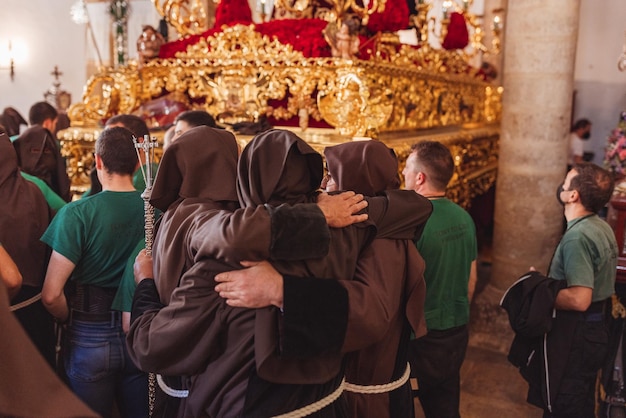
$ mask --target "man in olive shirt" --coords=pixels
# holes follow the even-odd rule
[[[608,202],[612,194],[614,182],[609,172],[591,163],[576,163],[567,174],[564,181],[557,190],[557,198],[564,207],[564,214],[567,221],[567,229],[556,249],[549,270],[549,277],[567,281],[567,287],[559,292],[556,299],[557,321],[561,316],[574,323],[573,341],[569,342],[569,353],[560,350],[561,357],[567,355],[565,370],[550,410],[546,409],[544,414],[545,418],[585,418],[594,416],[595,400],[595,384],[597,372],[603,364],[607,353],[608,333],[606,321],[607,306],[614,289],[618,251],[614,231],[597,214]],[[556,331],[554,325],[551,334]]]

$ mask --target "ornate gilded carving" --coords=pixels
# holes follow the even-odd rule
[[[206,110],[213,114],[223,116],[222,121],[254,120],[262,113],[286,120],[298,115],[301,107],[293,104],[307,102],[308,114],[317,119],[324,113],[306,98],[320,99],[318,94],[342,90],[341,80],[352,79],[361,81],[357,101],[366,102],[372,114],[360,116],[370,122],[350,118],[334,124],[342,132],[350,131],[349,125],[375,125],[379,132],[408,130],[494,121],[499,119],[501,91],[476,78],[461,55],[453,52],[403,46],[395,54],[372,60],[346,60],[331,58],[307,58],[287,45],[260,35],[250,26],[238,25],[192,45],[175,59],[150,61],[143,68],[125,67],[119,70],[107,70],[91,78],[87,84],[83,100],[76,110],[77,123],[92,124],[113,114],[132,111],[139,103],[167,92],[181,92],[196,100],[204,100]],[[286,100],[289,104],[285,107],[271,107],[268,100]],[[382,122],[383,115],[388,113],[390,117]],[[390,102],[393,111],[387,112]]]
[[[261,115],[270,115],[279,120],[299,117],[305,128],[309,117],[327,122],[337,129],[315,134],[325,138],[338,136],[344,142],[348,136],[366,134],[383,139],[411,135],[417,139],[419,130],[448,127],[479,126],[500,121],[502,90],[477,78],[460,53],[424,48],[417,49],[390,43],[382,48],[387,52],[368,60],[347,60],[336,58],[307,58],[290,46],[261,35],[251,26],[240,25],[228,28],[191,46],[174,59],[155,59],[138,68],[134,66],[105,70],[88,80],[82,103],[72,107],[69,113],[74,126],[95,127],[102,120],[119,113],[130,113],[142,103],[168,92],[184,94],[223,122],[232,122],[257,119]],[[488,149],[487,145],[472,145],[468,150],[457,153],[462,157],[459,170],[472,167],[462,178],[484,169],[467,163],[481,158],[480,150]],[[495,167],[478,176],[472,184],[479,190],[485,190],[495,179]],[[455,193],[460,201],[471,200],[471,194],[464,189]],[[74,172],[82,173],[78,162]],[[402,148],[403,144],[395,142],[393,146]]]
[[[143,101],[152,98],[142,90],[142,81],[135,65],[116,69],[106,68],[88,80],[83,92],[83,102],[72,105],[68,111],[68,115],[74,126],[95,126],[101,121],[119,113],[129,113],[133,110]]]
[[[205,2],[201,0],[151,0],[160,15],[164,17],[167,22],[183,37],[194,34],[198,34],[204,32],[208,27],[207,12],[204,4]]]

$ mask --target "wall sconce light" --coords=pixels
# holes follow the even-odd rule
[[[10,40],[9,40],[7,49],[2,48],[0,52],[0,61],[3,64],[0,66],[0,70],[10,70],[10,75],[11,81],[15,80],[14,79],[15,73],[15,68],[13,52],[12,44]]]

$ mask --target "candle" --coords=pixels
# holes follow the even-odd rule
[[[501,21],[500,17],[496,15],[493,19],[493,24],[492,26],[494,31],[496,31],[500,30],[500,25]]]
[[[449,9],[452,5],[452,1],[450,0],[445,0],[442,4],[443,17],[444,19],[448,19],[448,11]]]
[[[261,0],[261,14],[264,15],[265,15],[265,4],[266,0]]]

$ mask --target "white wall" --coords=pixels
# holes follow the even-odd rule
[[[15,52],[15,79],[11,82],[8,70],[0,70],[0,111],[8,106],[14,106],[27,120],[29,107],[35,102],[43,100],[43,95],[52,85],[54,78],[51,74],[56,64],[63,74],[60,79],[62,88],[72,94],[73,103],[81,100],[84,86],[87,80],[87,61],[97,59],[91,38],[88,34],[86,25],[79,25],[73,22],[70,15],[70,8],[77,0],[2,0],[2,25],[0,25],[0,51],[6,51],[6,46],[11,39]],[[157,25],[160,17],[152,4],[151,0],[132,0],[131,7],[129,29],[129,50],[131,59],[136,57],[135,44],[143,24]],[[110,56],[108,33],[110,26],[110,19],[106,11],[108,2],[88,3],[88,8],[103,61],[108,65]],[[4,66],[5,57],[0,55],[0,66]]]
[[[591,139],[586,144],[586,149],[595,153],[594,163],[602,164],[605,144],[610,131],[616,127],[620,112],[626,109],[626,72],[620,72],[617,68],[617,61],[622,51],[626,26],[626,5],[623,0],[581,0],[579,33],[577,50],[575,79],[576,97],[574,105],[574,120],[585,117],[593,122]]]
[[[74,24],[71,19],[69,11],[75,0],[2,0],[2,25],[0,25],[0,45],[7,45],[10,38],[15,49],[15,79],[11,82],[8,70],[0,70],[0,110],[7,106],[14,106],[27,120],[28,110],[33,103],[43,100],[43,93],[49,89],[54,79],[50,74],[56,64],[63,73],[61,81],[64,88],[71,93],[73,100],[79,100],[85,80],[85,44],[84,27]],[[4,63],[7,57],[0,57],[0,61]]]

